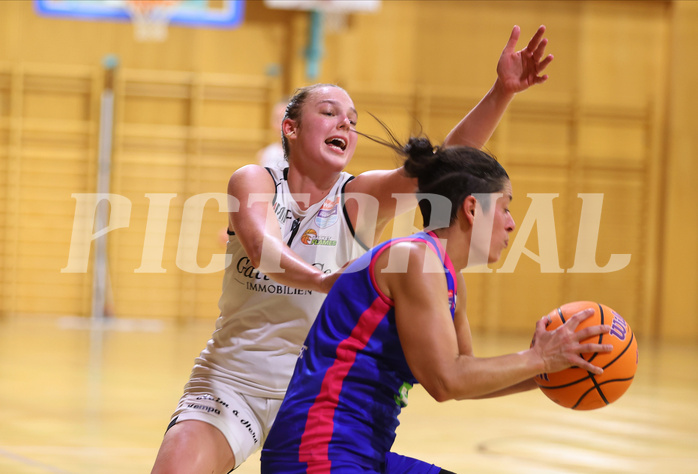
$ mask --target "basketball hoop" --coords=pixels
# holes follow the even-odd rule
[[[265,5],[269,8],[276,9],[315,11],[322,12],[324,18],[324,22],[328,32],[333,33],[339,33],[345,30],[348,24],[348,18],[350,14],[364,12],[365,13],[375,12],[380,9],[381,4],[381,0],[264,0]]]
[[[181,0],[125,0],[125,7],[132,20],[134,28],[134,36],[137,42],[161,42],[167,39],[168,26],[169,21],[176,11]]]

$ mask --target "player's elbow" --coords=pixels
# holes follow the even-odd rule
[[[446,371],[442,372],[432,372],[430,377],[421,383],[432,398],[438,402],[443,402],[451,400],[475,399],[487,394],[490,391],[475,379],[460,372],[455,372]]]
[[[259,268],[262,263],[262,258],[264,246],[263,243],[263,236],[256,235],[250,236],[246,235],[246,233],[238,233],[238,237],[244,249],[250,264],[255,268]]]
[[[440,403],[455,399],[458,397],[458,393],[454,384],[446,378],[442,377],[438,377],[426,383],[422,383],[425,389],[433,399]]]
[[[447,393],[448,392],[440,391],[437,391],[433,392],[429,392],[433,399],[440,403],[442,403],[453,399],[454,398]]]
[[[255,248],[251,251],[245,252],[247,253],[247,257],[251,266],[255,268],[259,268],[261,264],[261,251],[257,252]]]

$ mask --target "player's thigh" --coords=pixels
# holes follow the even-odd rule
[[[228,473],[235,464],[233,453],[225,436],[214,425],[198,420],[185,420],[171,426],[166,433],[156,459],[152,474],[165,474]]]
[[[195,379],[189,383],[172,418],[171,427],[176,426],[185,421],[195,420],[206,423],[217,429],[228,443],[229,450],[225,451],[226,455],[231,452],[236,463],[234,467],[238,466],[254,453],[260,449],[279,408],[281,400],[249,396],[236,392],[232,387],[214,380]]]

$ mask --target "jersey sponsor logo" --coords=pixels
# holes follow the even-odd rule
[[[247,280],[233,279],[238,283],[246,286],[247,290],[252,291],[271,294],[298,295],[312,295],[314,291],[294,288],[276,283],[267,276],[252,265],[249,257],[243,256],[238,261],[236,267],[238,274]],[[325,269],[325,264],[320,262],[316,262],[311,265],[326,274],[333,272],[331,268]],[[316,246],[322,244],[312,244]]]
[[[337,222],[339,218],[338,213],[338,206],[340,197],[338,195],[334,200],[330,199],[325,200],[315,219],[316,225],[321,228],[325,228],[329,227],[333,225]]]
[[[219,397],[214,397],[208,394],[206,394],[196,397],[196,400],[205,400],[220,404],[226,408],[230,407],[229,406],[228,404]]]
[[[325,264],[323,263],[315,262],[317,263],[313,263],[312,266],[317,268],[321,271],[326,274],[330,274],[332,271],[332,269],[331,268],[325,269]]]
[[[204,411],[208,413],[213,413],[220,416],[221,412],[220,409],[216,407],[215,404],[219,404],[223,407],[227,408],[230,406],[219,397],[214,397],[208,394],[204,394],[195,398],[197,402],[188,403],[186,406],[191,409],[196,410]],[[214,406],[211,406],[212,403]]]
[[[312,295],[312,290],[305,290],[301,289],[293,288],[283,285],[273,283],[265,284],[251,282],[247,282],[247,289],[251,291],[272,294],[297,295]]]
[[[291,288],[274,282],[267,276],[254,267],[248,257],[243,257],[237,262],[236,269],[239,275],[246,278],[246,281],[235,280],[241,284],[246,285],[247,290],[252,291],[271,294],[302,295],[308,295],[312,294],[312,290],[303,290],[295,288]]]
[[[253,426],[251,422],[245,419],[241,418],[240,418],[238,410],[233,409],[232,412],[239,420],[243,427],[245,427],[251,436],[253,440],[254,444],[258,444],[259,442],[257,434],[253,428]]]
[[[273,210],[276,216],[279,223],[283,225],[287,220],[293,218],[292,211],[286,207],[281,205],[279,202],[276,202],[273,207]]]
[[[189,409],[204,411],[208,413],[213,413],[217,415],[221,415],[221,411],[219,409],[205,405],[197,404],[193,403],[189,403],[188,405],[187,403],[187,408],[191,408]]]
[[[318,236],[317,232],[313,229],[309,229],[304,232],[301,238],[301,242],[305,245],[312,246],[337,246],[337,241],[333,239],[329,236]]]
[[[408,393],[412,386],[409,382],[404,382],[398,390],[398,393],[394,395],[394,399],[397,405],[403,408],[408,405]]]
[[[263,280],[267,281],[270,280],[268,276],[265,275],[252,265],[250,259],[247,257],[243,256],[237,263],[236,267],[237,271],[240,275],[245,277],[251,280]]]
[[[455,310],[456,304],[456,296],[453,290],[448,290],[449,305],[451,309],[451,311]]]

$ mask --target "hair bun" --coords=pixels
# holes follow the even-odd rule
[[[412,177],[416,177],[420,176],[433,165],[434,153],[434,147],[428,138],[424,137],[411,137],[403,149],[403,154],[407,156],[403,166],[408,175]]]
[[[429,139],[425,137],[411,137],[405,147],[405,153],[409,156],[415,158],[430,156],[434,154],[434,148]]]

